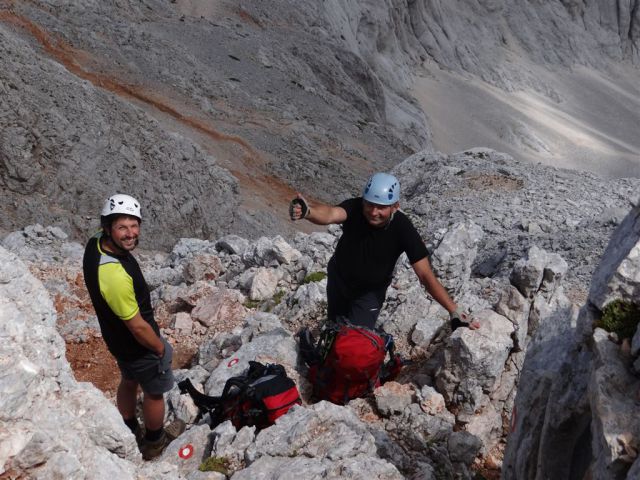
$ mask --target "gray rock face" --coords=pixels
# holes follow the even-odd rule
[[[570,1],[524,4],[513,1],[494,1],[472,2],[465,0],[434,4],[424,1],[410,3],[411,16],[415,34],[423,48],[440,64],[455,70],[473,73],[488,82],[510,89],[517,85],[528,84],[543,90],[542,81],[507,62],[496,61],[496,55],[515,56],[519,51],[535,63],[546,65],[567,65],[575,62],[601,66],[608,59],[628,58],[637,64],[640,33],[636,0],[618,5],[603,1]],[[554,18],[555,22],[547,22],[548,18]]]
[[[590,380],[589,397],[592,416],[591,431],[593,439],[593,471],[607,473],[614,478],[625,478],[627,471],[637,456],[637,448],[640,437],[640,423],[637,418],[637,406],[633,398],[629,398],[629,392],[639,392],[640,382],[630,371],[621,357],[618,346],[609,340],[607,333],[597,328],[594,334],[594,363]]]
[[[354,185],[373,169],[387,169],[409,153],[431,147],[431,133],[422,109],[410,94],[416,68],[437,68],[480,79],[508,91],[530,88],[558,102],[559,96],[534,66],[544,71],[585,64],[606,73],[611,63],[638,64],[640,17],[637,0],[621,2],[591,1],[534,2],[457,0],[443,3],[424,0],[406,2],[359,0],[347,3],[279,0],[267,4],[253,0],[239,5],[225,0],[215,6],[153,0],[146,4],[108,1],[85,5],[42,1],[17,3],[4,13],[0,72],[2,118],[0,144],[2,199],[6,209],[0,227],[8,231],[28,223],[57,224],[77,239],[98,222],[91,222],[105,197],[115,189],[139,195],[146,209],[150,245],[166,247],[181,235],[208,237],[229,233],[232,223],[239,232],[259,236],[268,228],[291,231],[291,226],[272,210],[292,186],[327,201],[353,193]],[[503,137],[545,155],[550,148],[519,121],[504,126]],[[615,207],[603,215],[615,218]],[[234,171],[234,179],[221,165]]]
[[[97,226],[99,213],[106,198],[113,193],[127,193],[137,197],[142,204],[143,232],[147,246],[170,247],[177,236],[208,237],[233,220],[233,211],[238,202],[236,180],[216,164],[216,160],[183,136],[163,130],[153,118],[112,93],[95,87],[70,67],[53,61],[39,49],[15,34],[3,23],[0,27],[0,56],[3,60],[0,70],[0,107],[5,113],[1,121],[0,155],[1,201],[6,207],[0,223],[0,228],[7,229],[26,220],[60,226],[68,234],[80,239]]]
[[[510,274],[514,264],[534,246],[551,254],[559,254],[568,265],[566,279],[570,285],[580,285],[581,290],[588,283],[615,227],[601,222],[599,216],[603,209],[615,206],[628,209],[630,202],[636,199],[640,181],[633,179],[605,181],[592,175],[559,169],[533,168],[527,163],[516,161],[507,155],[486,149],[474,149],[449,156],[424,152],[413,155],[396,167],[393,172],[401,179],[404,193],[402,207],[412,218],[433,251],[443,235],[453,225],[471,220],[482,228],[484,234],[477,246],[478,263],[473,266],[474,272],[488,258],[496,256],[498,262],[490,271],[491,277],[502,277]],[[538,233],[523,230],[522,225],[532,222],[546,227]],[[616,192],[611,196],[602,196],[602,192]],[[555,260],[547,264],[555,268]]]
[[[589,299],[599,310],[615,299],[626,299],[633,301],[640,296],[640,205],[631,211],[620,225],[604,253],[602,259],[594,275],[589,294]]]
[[[504,461],[503,478],[542,478],[559,475],[563,478],[582,478],[588,470],[593,478],[635,479],[640,426],[637,417],[637,397],[640,385],[631,366],[637,355],[637,350],[632,347],[628,353],[606,332],[598,328],[594,329],[594,324],[602,315],[601,308],[614,298],[637,303],[635,260],[638,237],[638,215],[636,206],[613,235],[593,278],[587,303],[582,307],[577,321],[562,319],[562,303],[551,300],[543,308],[538,296],[531,311],[542,319],[535,339],[530,343],[519,384],[514,413],[512,432],[509,437]],[[570,458],[559,459],[552,454],[560,450],[575,452]]]
[[[19,475],[31,478],[57,478],[136,479],[140,456],[133,436],[123,422],[116,408],[91,384],[76,382],[64,355],[64,342],[55,329],[55,311],[46,291],[16,256],[0,247],[0,351],[0,416],[3,426],[3,434],[0,438],[0,474]],[[145,469],[149,475],[164,479],[183,478],[165,463]]]

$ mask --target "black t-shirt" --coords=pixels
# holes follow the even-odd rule
[[[343,232],[331,261],[332,266],[344,281],[355,291],[364,291],[386,287],[390,283],[395,265],[400,255],[405,251],[411,265],[428,256],[427,249],[419,234],[411,222],[404,213],[397,211],[392,220],[386,227],[378,228],[370,226],[362,212],[363,201],[360,197],[347,200],[338,205],[347,212],[347,220],[342,224]]]
[[[90,239],[86,246],[83,261],[85,283],[98,318],[103,338],[109,350],[116,359],[127,361],[136,359],[153,352],[137,342],[125,323],[138,312],[146,322],[150,324],[156,334],[160,334],[159,328],[154,318],[149,289],[137,262],[131,254],[119,255],[104,251],[99,244],[101,235],[96,235]]]

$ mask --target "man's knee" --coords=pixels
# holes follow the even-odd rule
[[[163,394],[157,394],[146,392],[144,392],[144,396],[145,400],[156,401],[163,401]]]

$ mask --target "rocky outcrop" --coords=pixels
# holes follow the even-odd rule
[[[493,150],[477,148],[451,155],[420,152],[410,157],[396,167],[394,171],[402,181],[403,192],[402,207],[422,229],[432,251],[436,249],[452,224],[473,222],[482,229],[483,236],[474,240],[477,255],[472,267],[472,274],[484,277],[509,276],[516,261],[525,256],[532,246],[561,255],[568,265],[566,276],[570,286],[579,285],[583,294],[613,230],[621,222],[620,212],[628,212],[636,198],[640,182],[636,179],[605,180],[589,173],[530,165]],[[564,268],[553,258],[543,260],[556,268]],[[468,232],[469,239],[475,237]]]
[[[141,459],[134,437],[124,425],[116,408],[92,384],[76,382],[64,354],[65,346],[55,327],[56,315],[49,295],[40,282],[33,277],[19,258],[0,247],[0,424],[0,475],[10,478],[73,478],[120,479],[155,478],[172,479],[181,478],[170,465],[141,466]]]
[[[304,403],[262,433],[246,428],[236,431],[228,422],[209,432],[207,426],[194,424],[198,412],[192,400],[174,388],[167,396],[168,416],[184,419],[191,428],[168,448],[160,463],[140,465],[133,439],[110,404],[86,385],[77,386],[64,359],[62,340],[50,331],[57,320],[42,285],[27,274],[6,273],[5,311],[28,311],[24,328],[5,321],[4,360],[10,367],[1,381],[0,411],[8,427],[2,468],[31,473],[59,468],[54,453],[74,451],[80,441],[86,453],[67,463],[81,472],[107,456],[125,476],[160,471],[175,478],[219,478],[223,474],[195,472],[202,461],[210,457],[224,458],[229,466],[226,477],[251,478],[259,471],[282,476],[301,468],[311,474],[349,478],[437,478],[438,472],[469,479],[480,465],[500,468],[505,435],[511,431],[503,468],[504,478],[530,478],[587,472],[624,474],[633,460],[637,434],[627,391],[637,383],[630,366],[640,350],[640,340],[632,341],[630,357],[620,356],[619,348],[603,331],[591,329],[599,314],[598,298],[636,293],[637,207],[621,224],[605,254],[606,261],[596,270],[588,301],[579,313],[566,294],[580,287],[579,276],[570,272],[601,252],[596,234],[607,235],[615,226],[602,220],[602,209],[623,207],[638,184],[634,180],[608,181],[555,169],[536,169],[489,150],[476,150],[448,157],[424,152],[409,159],[396,169],[404,188],[403,207],[426,238],[441,281],[454,293],[456,301],[482,323],[479,330],[460,329],[450,334],[447,313],[423,291],[405,257],[398,263],[379,325],[394,335],[398,352],[413,361],[396,380],[377,389],[369,399],[359,399],[344,407],[312,403],[305,368],[298,355],[295,334],[303,324],[317,331],[326,314],[326,266],[340,234],[339,226],[308,235],[299,233],[291,243],[278,235],[250,241],[235,235],[216,240],[182,238],[169,253],[135,251],[147,277],[151,279],[156,314],[164,334],[180,351],[194,354],[175,375],[179,379],[189,378],[203,393],[219,394],[226,379],[243,371],[251,360],[280,363],[298,384]],[[61,315],[69,317],[89,300],[80,294],[82,279],[78,270],[82,246],[69,240],[61,229],[34,225],[6,236],[2,245],[21,256],[51,294]],[[67,342],[82,342],[96,327],[88,317],[63,330]],[[75,440],[53,436],[57,418],[73,419]],[[27,405],[58,409],[36,428]],[[16,257],[4,252],[2,266],[11,273]],[[190,444],[197,456],[185,459],[178,454]],[[572,453],[570,459],[551,455],[560,448]],[[563,241],[584,247],[575,251],[562,249]],[[325,439],[339,436],[346,441],[337,446]],[[98,430],[109,433],[96,441],[91,435]],[[91,404],[91,412],[80,410],[78,402]],[[574,205],[564,202],[560,194],[568,193]],[[577,224],[566,224],[569,213]],[[563,193],[549,187],[559,183]]]
[[[520,412],[513,420],[513,431],[509,437],[504,463],[503,478],[545,478],[555,475],[564,478],[581,478],[588,473],[592,478],[613,479],[636,478],[639,464],[638,447],[640,440],[640,424],[637,419],[637,400],[640,387],[635,360],[638,350],[624,351],[616,336],[596,327],[604,306],[615,299],[638,304],[637,287],[640,282],[637,265],[637,252],[640,241],[640,207],[636,206],[623,221],[612,237],[594,274],[587,302],[582,308],[576,324],[565,319],[564,328],[553,335],[536,338],[529,347],[518,387],[515,411]],[[558,457],[557,451],[565,452],[564,456]]]

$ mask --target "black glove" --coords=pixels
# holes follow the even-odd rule
[[[305,199],[300,196],[290,201],[289,210],[290,219],[294,221],[299,219],[303,219],[307,217],[310,213],[310,209],[308,204]],[[301,210],[300,218],[295,218],[294,210],[296,206],[300,206]]]
[[[450,313],[450,319],[452,332],[456,330],[457,328],[462,327],[469,327],[470,324],[468,316],[459,309],[454,310],[456,311]]]
[[[173,349],[169,342],[165,338],[161,337],[161,341],[162,341],[165,347],[163,356],[160,359],[158,366],[158,372],[163,374],[171,369],[172,359],[173,353]]]

